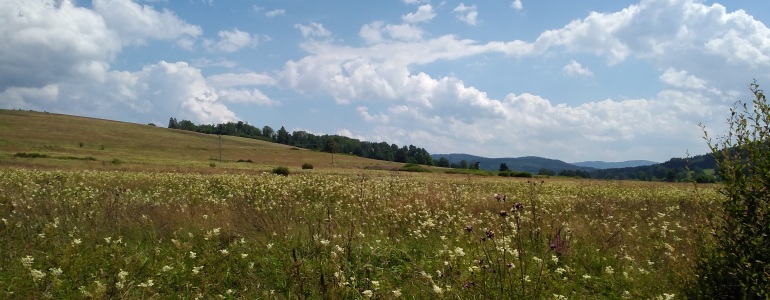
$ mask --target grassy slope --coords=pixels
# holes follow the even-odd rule
[[[237,137],[222,136],[222,163],[219,162],[219,140],[217,136],[138,124],[48,113],[22,111],[0,110],[0,167],[17,167],[87,169],[108,169],[146,171],[169,171],[222,172],[228,170],[246,172],[261,172],[276,166],[286,166],[292,169],[299,169],[302,164],[307,162],[318,168],[332,168],[332,156],[328,153],[316,152],[268,142]],[[395,167],[401,164],[365,159],[347,155],[334,155],[334,168],[354,169],[370,166]],[[18,158],[13,155],[20,152],[47,154],[51,158]],[[94,157],[96,161],[78,160],[73,158]],[[254,163],[238,163],[237,160],[252,160]],[[123,162],[119,164],[111,163],[116,159]],[[217,166],[212,169],[211,162]]]

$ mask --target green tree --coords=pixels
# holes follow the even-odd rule
[[[499,167],[499,171],[501,172],[510,171],[510,170],[506,163],[501,163]]]
[[[755,98],[750,102],[738,101],[730,111],[731,115],[728,120],[729,128],[727,135],[720,137],[716,143],[712,143],[704,129],[705,137],[712,152],[717,161],[718,173],[723,182],[721,192],[725,197],[721,204],[723,216],[713,229],[715,233],[715,243],[707,246],[698,259],[697,291],[690,298],[717,299],[770,299],[770,217],[770,146],[770,106],[758,84],[754,82],[749,87]]]
[[[270,140],[272,140],[274,139],[275,131],[269,126],[264,126],[262,130],[262,136]]]
[[[169,121],[168,128],[173,129],[180,129],[180,126],[176,118],[171,117]]]
[[[468,162],[465,160],[461,160],[459,166],[459,168],[464,169],[468,169],[469,167]]]
[[[283,127],[285,126],[281,126],[277,133],[277,142],[281,144],[289,144],[289,141],[290,137],[288,131]]]
[[[438,167],[449,167],[450,165],[450,163],[448,159],[444,157],[442,157],[438,159],[437,164]]]

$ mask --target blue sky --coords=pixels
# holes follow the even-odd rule
[[[203,124],[240,120],[254,125],[324,134],[340,134],[363,140],[420,146],[432,153],[467,153],[490,157],[540,156],[568,161],[644,159],[658,161],[708,152],[698,124],[705,124],[712,137],[725,133],[729,107],[738,99],[750,100],[747,86],[754,79],[770,86],[770,1],[643,0],[639,1],[429,1],[423,0],[381,1],[111,0],[0,0],[0,108],[28,109],[166,126],[170,116]]]

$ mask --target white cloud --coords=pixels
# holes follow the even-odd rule
[[[387,123],[389,119],[387,115],[380,113],[376,115],[372,115],[368,112],[368,108],[364,106],[360,106],[356,108],[356,110],[363,119],[367,122],[374,122]]]
[[[516,10],[519,10],[523,9],[523,5],[521,0],[516,0],[511,3],[511,7]]]
[[[148,39],[173,40],[185,37],[198,37],[202,32],[199,26],[189,24],[183,20],[179,19],[173,12],[167,10],[159,11],[148,5],[141,5],[129,0],[93,0],[94,11],[103,17],[103,19],[110,28],[118,33],[124,43],[131,44],[143,44]]]
[[[278,105],[280,102],[271,99],[259,90],[257,89],[223,89],[221,90],[217,90],[217,93],[221,100],[221,101],[231,103],[239,103],[254,104],[266,106],[271,106]]]
[[[453,9],[453,13],[455,13],[457,18],[461,21],[469,25],[475,26],[477,24],[477,20],[478,14],[476,5],[466,6],[461,2],[457,7]]]
[[[226,73],[214,75],[207,77],[206,81],[213,86],[220,88],[225,88],[241,86],[249,86],[272,85],[275,83],[274,79],[268,75],[250,72],[252,73]]]
[[[409,13],[402,16],[402,21],[409,23],[416,23],[427,22],[433,19],[437,15],[433,10],[432,6],[430,4],[426,4],[418,7],[417,11],[413,13]]]
[[[692,75],[688,75],[688,72],[683,70],[677,70],[673,68],[667,68],[664,73],[660,75],[660,79],[664,82],[674,87],[681,88],[701,90],[700,89],[705,89],[707,82],[697,77]]]
[[[368,44],[377,44],[387,40],[410,41],[417,41],[422,40],[423,30],[410,24],[400,24],[396,25],[390,24],[385,24],[381,21],[377,21],[372,23],[363,25],[359,32],[359,36],[363,38]]]
[[[23,87],[42,87],[54,82],[71,78],[83,78],[97,83],[103,80],[104,73],[109,67],[108,63],[122,50],[121,39],[113,30],[109,28],[102,17],[87,9],[76,7],[69,1],[61,2],[58,7],[46,5],[46,1],[0,1],[0,46],[0,92],[12,86]]]
[[[406,4],[418,4],[422,3],[429,2],[429,0],[401,0]]]
[[[231,31],[224,30],[217,33],[221,40],[215,42],[207,41],[207,47],[211,50],[216,50],[231,53],[247,47],[255,47],[258,43],[258,36],[253,36],[247,32],[241,31],[236,28]]]
[[[312,21],[309,25],[295,24],[295,28],[297,28],[302,33],[303,37],[307,38],[312,37],[326,38],[331,36],[331,32],[324,28],[323,24],[317,23]]]
[[[588,69],[583,67],[581,64],[574,60],[571,60],[568,64],[564,66],[562,70],[566,75],[571,76],[579,76],[592,77],[593,73]]]
[[[275,10],[269,11],[265,13],[265,16],[270,17],[280,16],[285,15],[286,11],[283,9],[277,9]]]

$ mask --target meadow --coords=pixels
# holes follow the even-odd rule
[[[108,171],[55,171],[0,169],[0,294],[1,298],[132,298],[235,299],[273,298],[277,299],[406,298],[503,299],[513,298],[594,299],[678,299],[692,280],[695,250],[708,234],[701,229],[714,212],[718,195],[713,187],[678,184],[568,180],[529,181],[518,179],[363,171],[329,174],[314,172],[292,175],[196,174]]]
[[[0,299],[47,299],[94,298],[131,299],[362,299],[683,299],[695,280],[695,262],[698,249],[713,242],[710,224],[721,214],[717,185],[549,178],[528,179],[439,173],[414,173],[383,170],[399,165],[337,154],[334,165],[327,154],[233,137],[222,138],[223,161],[218,159],[218,137],[142,125],[37,113],[0,110]],[[269,172],[274,166],[288,166],[292,173],[285,177]],[[302,163],[313,163],[315,169],[300,170]],[[236,162],[248,158],[254,163]]]

